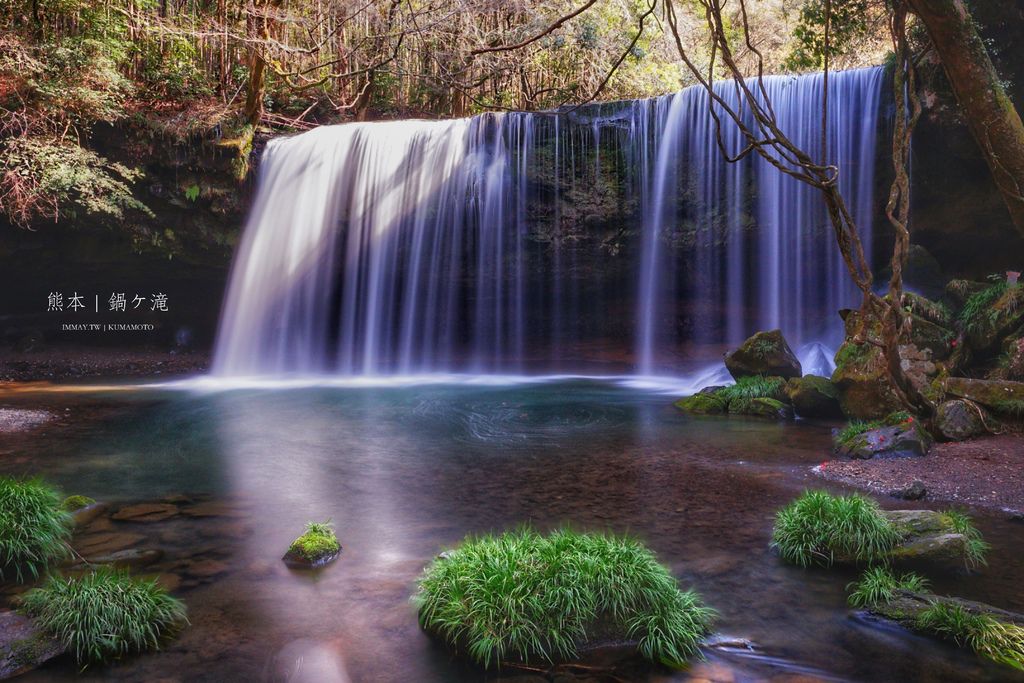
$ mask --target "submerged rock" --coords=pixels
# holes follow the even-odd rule
[[[802,368],[779,329],[757,333],[749,338],[736,350],[726,353],[725,364],[731,375],[737,380],[743,377],[761,375],[794,378],[802,376]]]
[[[839,402],[839,391],[828,378],[815,375],[806,375],[799,378],[791,378],[786,385],[786,393],[793,406],[796,415],[803,417],[838,418],[843,415]]]
[[[681,410],[688,413],[701,415],[706,414],[722,414],[727,412],[727,403],[713,394],[701,392],[697,394],[679,399],[673,404]]]
[[[14,611],[0,611],[0,680],[11,678],[36,668],[51,659],[66,652],[63,644],[37,627],[31,619]]]
[[[169,518],[178,514],[179,510],[176,505],[164,503],[142,503],[123,507],[112,515],[112,519],[121,521],[142,522],[154,522],[163,520]]]
[[[964,399],[953,399],[941,403],[936,410],[934,425],[936,430],[942,438],[951,441],[960,441],[987,433],[986,419],[983,409],[971,401]]]
[[[93,565],[107,565],[116,568],[133,570],[148,566],[157,562],[164,556],[163,550],[153,549],[126,549],[103,555],[92,556],[85,559],[87,563]]]
[[[102,502],[93,502],[77,509],[72,512],[72,519],[75,526],[80,528],[90,523],[109,510],[110,505]]]
[[[882,426],[868,430],[848,441],[837,445],[837,453],[851,458],[868,459],[876,457],[892,457],[925,456],[933,443],[931,435],[920,425],[919,421],[913,419],[896,425]]]

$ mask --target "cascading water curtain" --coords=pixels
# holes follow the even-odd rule
[[[510,373],[580,370],[580,357],[612,358],[642,374],[668,373],[681,342],[733,343],[757,329],[781,327],[794,343],[831,342],[839,326],[834,310],[856,299],[835,247],[820,196],[755,157],[728,164],[718,148],[704,90],[693,88],[662,98],[588,107],[572,113],[492,114],[452,121],[406,121],[330,126],[271,142],[264,153],[254,205],[236,255],[215,352],[214,373],[221,376],[418,374],[439,372]],[[835,73],[830,76],[829,159],[840,167],[841,185],[869,247],[882,68]],[[820,158],[821,75],[764,78],[782,128],[814,158]],[[725,146],[735,150],[742,144],[737,131],[724,125]],[[716,86],[735,105],[735,89],[727,81]]]

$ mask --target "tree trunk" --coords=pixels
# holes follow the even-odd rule
[[[934,45],[973,135],[980,147],[1017,230],[1024,235],[1024,125],[998,75],[975,25],[964,0],[908,0],[908,5],[923,22]]]

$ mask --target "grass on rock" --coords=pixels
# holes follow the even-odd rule
[[[675,578],[641,543],[626,537],[558,530],[545,537],[530,529],[467,538],[460,546],[435,560],[423,573],[415,599],[423,629],[442,636],[452,647],[465,650],[471,658],[486,667],[508,661],[567,661],[575,658],[582,644],[604,640],[636,639],[641,655],[652,661],[678,667],[698,652],[698,644],[708,631],[714,613],[694,591],[681,591]]]
[[[879,420],[864,421],[854,420],[850,422],[835,435],[835,443],[840,446],[850,446],[863,434],[869,431],[889,426],[896,426],[902,423],[908,423],[913,421],[913,416],[905,411],[896,411]]]
[[[898,577],[885,567],[873,567],[864,572],[859,580],[847,585],[847,590],[853,589],[848,598],[849,605],[856,607],[867,607],[891,602],[898,590],[921,592],[927,589],[928,583],[926,579],[912,572],[903,574]]]
[[[735,384],[721,388],[715,395],[721,397],[726,403],[734,399],[777,398],[784,393],[785,380],[779,377],[749,376],[740,378]]]
[[[188,623],[184,604],[168,594],[153,581],[134,579],[122,571],[106,568],[100,568],[80,577],[51,577],[42,587],[31,590],[22,599],[23,608],[44,629],[59,639],[83,666],[93,663],[103,663],[129,654],[158,648],[164,639]]]
[[[330,521],[322,523],[312,522],[307,523],[303,534],[290,545],[288,553],[297,555],[311,562],[315,561],[340,552],[341,548],[332,525]]]
[[[772,544],[786,561],[806,567],[812,564],[830,565],[838,558],[847,558],[859,561],[880,560],[902,540],[902,534],[881,512],[877,504],[871,499],[855,494],[847,496],[834,496],[824,491],[808,491],[776,513]]]
[[[973,613],[960,605],[938,602],[917,616],[917,628],[955,642],[962,647],[969,647],[977,653],[994,661],[1024,671],[1024,626],[1000,621],[988,615]]]
[[[36,578],[54,562],[64,558],[68,552],[67,542],[71,534],[71,515],[61,507],[62,498],[58,491],[39,479],[20,480],[4,477],[0,479],[0,579],[8,580],[13,576],[20,583],[28,577]]]
[[[962,511],[956,510],[948,510],[942,513],[950,525],[956,532],[966,537],[966,560],[969,565],[987,564],[984,556],[991,546],[982,539],[981,532],[974,526],[970,517]]]

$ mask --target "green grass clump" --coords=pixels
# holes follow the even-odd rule
[[[288,553],[297,555],[309,561],[314,562],[325,557],[340,552],[341,547],[330,521],[322,523],[312,522],[307,523],[303,534],[290,545]]]
[[[905,411],[894,411],[881,420],[873,420],[867,421],[853,420],[837,433],[834,440],[837,446],[850,447],[862,434],[872,430],[888,426],[895,426],[913,421],[913,416]]]
[[[727,402],[736,399],[772,398],[777,399],[780,395],[784,395],[784,388],[786,381],[779,377],[750,376],[740,378],[735,384],[724,387],[714,394]]]
[[[61,505],[61,508],[69,512],[73,512],[86,507],[95,503],[96,501],[88,496],[80,495],[73,495],[64,499]]]
[[[912,572],[897,577],[886,568],[882,567],[873,567],[864,572],[859,580],[847,585],[847,590],[853,589],[848,598],[849,605],[856,607],[865,607],[888,603],[895,597],[896,590],[904,590],[914,592],[921,592],[926,589],[928,583],[926,579]]]
[[[37,624],[60,640],[82,665],[105,662],[133,653],[158,648],[162,640],[188,623],[184,604],[168,594],[153,581],[133,579],[124,572],[108,568],[101,568],[80,577],[51,577],[46,584],[27,593],[22,600],[23,609],[34,618]]]
[[[956,510],[948,510],[942,513],[953,529],[966,537],[966,560],[970,565],[987,564],[984,556],[991,546],[983,540],[980,531],[974,526],[970,517],[962,511]]]
[[[856,494],[845,496],[834,496],[824,491],[807,491],[797,499],[777,512],[773,533],[772,546],[778,549],[784,560],[806,567],[814,563],[829,566],[839,557],[865,561],[881,559],[901,541],[902,534],[882,513],[874,501]]]
[[[916,622],[919,629],[953,641],[963,647],[969,647],[977,653],[994,661],[1024,671],[1024,626],[1000,621],[988,615],[972,613],[960,605],[938,602],[918,615]]]
[[[996,324],[1002,313],[994,306],[1008,291],[1013,294],[1005,304],[1005,309],[1009,312],[1015,311],[1019,305],[1024,304],[1024,287],[1019,283],[1011,286],[1000,276],[990,276],[990,279],[998,280],[988,287],[974,294],[966,301],[958,319],[967,331],[972,332],[979,331],[986,324]]]
[[[68,552],[67,542],[71,533],[71,518],[69,513],[61,508],[61,496],[56,490],[39,479],[20,480],[4,477],[0,479],[0,579],[9,580],[12,575],[19,582],[25,581],[26,576],[36,577],[54,562],[64,558]]]
[[[528,528],[496,535],[472,537],[428,566],[421,578],[414,599],[423,629],[438,634],[455,648],[464,648],[472,659],[486,666],[512,660],[566,661],[577,657],[577,648],[588,641],[637,639],[640,653],[649,660],[679,667],[698,651],[700,640],[707,633],[714,614],[694,591],[681,591],[676,580],[643,545],[632,539],[601,534],[558,530],[545,537]]]
[[[1018,418],[1024,417],[1024,400],[1016,399],[1008,399],[1004,400],[993,402],[992,409],[996,412],[1008,416]]]

